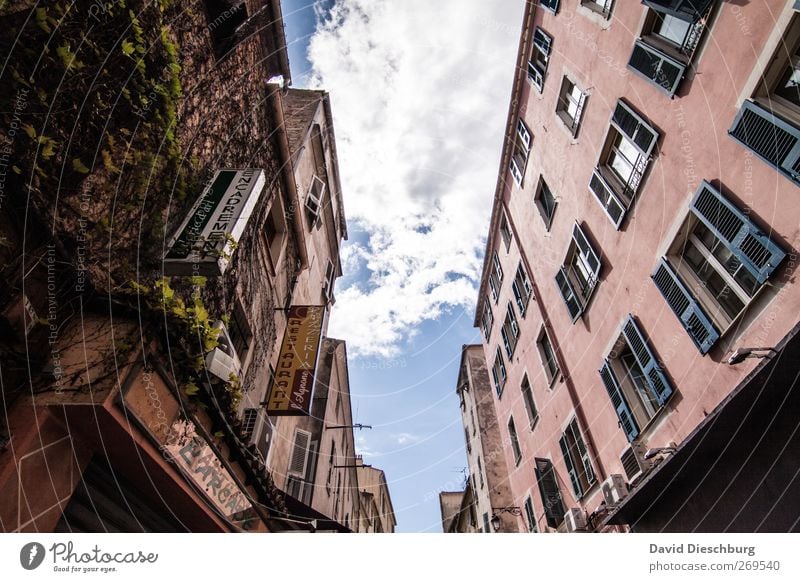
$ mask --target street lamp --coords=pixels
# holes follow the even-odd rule
[[[491,522],[494,532],[499,532],[501,524],[501,519],[498,513],[502,513],[506,512],[511,514],[517,516],[521,515],[521,509],[516,506],[507,506],[498,508],[492,507],[493,512]]]

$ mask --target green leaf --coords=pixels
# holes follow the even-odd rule
[[[23,124],[23,128],[26,133],[31,139],[35,139],[37,135],[35,128],[28,124]]]
[[[79,158],[72,159],[72,166],[74,170],[80,173],[86,174],[90,172],[89,168],[85,166]]]
[[[188,381],[184,386],[184,393],[188,396],[192,396],[196,395],[199,391],[199,387],[192,381]]]
[[[47,23],[47,13],[45,8],[37,8],[35,11],[35,17],[37,25],[45,32],[49,34],[52,32],[50,28]]]
[[[12,165],[12,171],[18,175],[22,173],[22,171],[20,167],[14,165],[13,167]]]
[[[134,52],[135,48],[132,42],[128,41],[129,40],[124,40],[121,45],[122,51],[126,56],[130,56]]]

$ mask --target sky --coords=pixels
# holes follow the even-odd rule
[[[457,0],[282,0],[294,88],[325,88],[330,94],[349,237],[342,250],[343,275],[337,282],[328,335],[347,341],[354,419],[373,428],[356,432],[356,447],[367,463],[385,470],[400,532],[441,531],[438,491],[463,489],[466,463],[459,404],[455,389],[462,345],[481,341],[472,323],[511,87],[524,2],[520,0],[471,1]]]

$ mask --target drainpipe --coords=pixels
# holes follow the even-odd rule
[[[281,95],[282,88],[276,84],[268,84],[268,99],[272,114],[277,126],[275,130],[279,149],[280,170],[283,186],[291,203],[290,211],[294,233],[298,243],[298,252],[302,270],[308,267],[308,257],[301,211],[302,207],[297,186],[294,175],[294,169],[289,145],[288,136],[285,129],[285,119]]]

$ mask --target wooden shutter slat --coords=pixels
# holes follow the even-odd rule
[[[719,332],[704,311],[700,305],[668,263],[663,257],[651,277],[670,307],[676,315],[702,354],[707,353],[719,337]]]
[[[635,111],[621,99],[619,99],[613,115],[611,121],[620,132],[627,137],[644,156],[649,157],[659,137],[659,133]]]
[[[639,433],[639,428],[625,399],[615,375],[607,360],[606,360],[599,372],[604,385],[609,395],[611,401],[619,420],[620,425],[629,441],[632,442]]]
[[[555,528],[563,521],[564,511],[562,502],[552,463],[547,459],[535,458],[535,473],[543,503],[546,518],[548,526]]]
[[[691,204],[691,210],[731,251],[736,258],[753,276],[760,283],[765,282],[785,257],[785,253],[744,214],[716,189],[707,182],[703,180]]]
[[[629,315],[623,326],[623,334],[647,380],[656,395],[660,405],[664,405],[673,392],[673,388],[659,365],[658,361],[632,315]]]
[[[595,169],[589,184],[589,189],[594,195],[608,217],[617,230],[619,228],[626,212],[626,207],[607,183],[597,167]]]
[[[632,70],[671,96],[675,94],[680,83],[684,76],[686,68],[684,64],[672,58],[641,40],[637,40],[634,45],[628,65]]]
[[[800,186],[800,129],[752,101],[744,102],[728,133],[735,139],[754,152],[763,160],[774,167]]]
[[[562,435],[559,442],[562,453],[576,498],[580,498],[583,492],[577,473],[577,471],[570,453],[566,435]]]
[[[580,252],[585,259],[587,265],[592,269],[592,273],[596,280],[602,265],[601,261],[579,224],[575,223],[573,230],[573,237]]]
[[[571,282],[563,265],[557,273],[555,278],[559,291],[571,317],[574,323],[581,314],[583,309],[578,299]]]
[[[310,433],[298,429],[295,434],[294,445],[291,460],[289,467],[289,473],[296,475],[301,478],[305,478],[306,468],[309,449]]]

